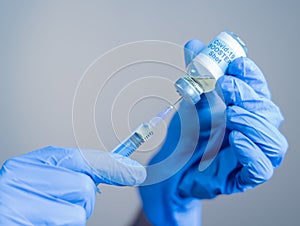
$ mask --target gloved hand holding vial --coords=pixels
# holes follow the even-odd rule
[[[143,205],[143,212],[152,225],[169,225],[192,226],[201,225],[201,199],[210,199],[222,194],[229,194],[246,191],[270,179],[274,169],[280,165],[287,149],[288,145],[286,140],[279,130],[283,118],[279,109],[272,101],[270,92],[263,74],[256,64],[247,57],[247,49],[244,43],[234,34],[226,31],[219,34],[207,47],[200,40],[192,40],[185,45],[185,57],[187,68],[187,75],[177,81],[175,85],[178,92],[184,97],[177,112],[173,117],[169,126],[166,139],[160,150],[149,163],[147,170],[147,178],[143,186],[139,187]],[[152,184],[151,179],[159,177],[158,172],[171,175],[166,179]],[[176,168],[176,163],[180,163],[185,156],[191,156],[181,169]],[[191,117],[197,109],[196,117]],[[173,161],[164,161],[172,157]]]

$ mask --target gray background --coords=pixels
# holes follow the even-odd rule
[[[250,55],[260,66],[264,72],[273,95],[273,99],[280,107],[285,117],[285,121],[281,128],[289,143],[289,150],[282,165],[275,173],[271,180],[255,189],[242,194],[220,197],[214,200],[203,202],[203,225],[299,225],[299,169],[298,165],[300,140],[297,135],[299,124],[299,117],[296,113],[299,103],[299,69],[299,4],[297,0],[274,1],[270,0],[226,1],[69,1],[29,1],[0,0],[0,100],[1,106],[0,129],[0,163],[6,159],[47,145],[66,146],[72,147],[76,146],[72,123],[72,102],[77,85],[86,68],[98,57],[118,45],[140,40],[164,40],[182,45],[191,38],[198,38],[207,43],[222,30],[229,29],[242,36],[249,49]],[[127,225],[135,216],[140,206],[140,201],[134,188],[118,188],[103,186],[102,195],[98,195],[94,213],[87,225]],[[102,137],[107,143],[103,147],[86,136],[82,144],[88,148],[113,148],[116,138]],[[139,70],[139,67],[128,69],[124,74],[145,72],[152,67],[148,66]],[[137,118],[142,112],[137,106],[129,118]],[[173,69],[164,67],[161,76],[172,74]],[[101,108],[96,104],[95,109],[100,112]],[[96,119],[101,128],[101,118]],[[177,57],[182,61],[183,57],[179,53]],[[177,70],[175,77],[180,75]]]

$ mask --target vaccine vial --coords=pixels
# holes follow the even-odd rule
[[[237,58],[242,57],[246,57],[248,53],[247,47],[244,43],[238,36],[233,33],[229,31],[223,31],[207,46],[199,53],[187,67],[187,73],[184,77],[177,80],[175,84],[178,93],[185,99],[194,104],[196,104],[201,98],[201,94],[214,90],[216,82],[220,76],[224,75],[230,63]]]

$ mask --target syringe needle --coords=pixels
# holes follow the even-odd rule
[[[178,100],[174,102],[172,106],[174,106],[180,101],[184,98],[181,96]]]

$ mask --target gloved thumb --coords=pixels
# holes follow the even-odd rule
[[[35,163],[37,162],[53,166],[55,166],[71,170],[77,172],[83,173],[91,177],[96,184],[103,183],[124,186],[124,185],[131,186],[137,185],[143,182],[146,177],[146,170],[141,164],[131,159],[120,155],[98,150],[70,148],[65,148],[49,146],[26,154],[22,156],[22,159],[28,159],[25,161]]]
[[[99,183],[103,183],[115,185],[125,185],[132,186],[141,184],[145,180],[146,176],[146,170],[142,165],[135,161],[127,157],[114,153],[110,153],[102,151],[96,150],[88,150],[84,149],[80,151],[86,162],[90,165],[94,172],[94,174],[98,176],[100,180]]]
[[[185,44],[184,49],[185,64],[186,66],[202,51],[205,46],[203,42],[199,40],[195,39],[192,39]]]

